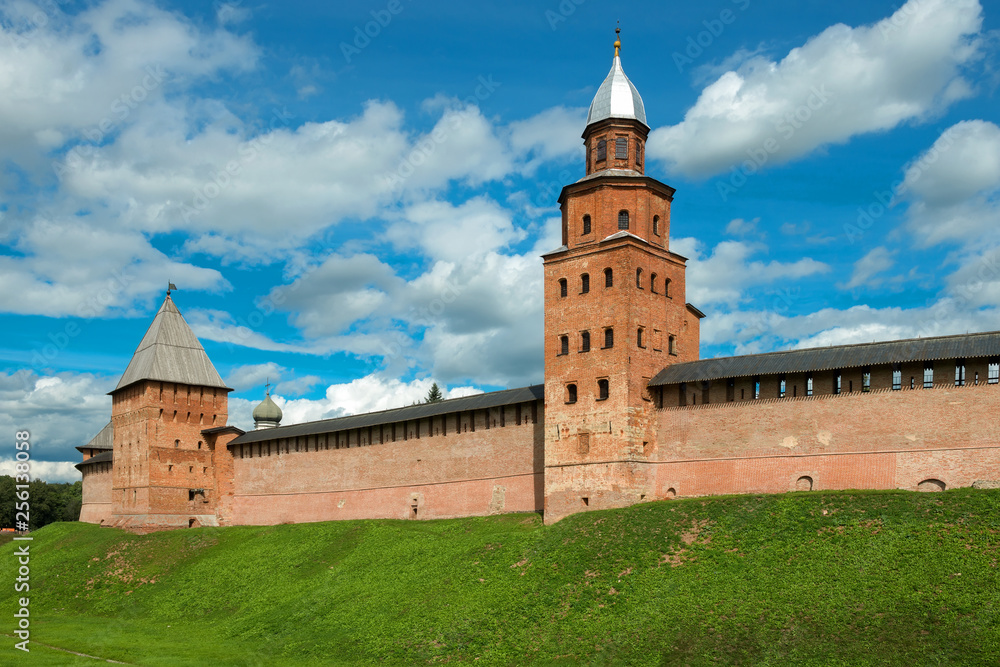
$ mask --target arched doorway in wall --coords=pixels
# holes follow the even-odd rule
[[[795,491],[811,491],[813,488],[813,481],[812,477],[808,476],[800,476],[797,480],[795,486]]]
[[[675,499],[677,494],[675,488],[671,487],[666,491],[665,498],[668,499]]]
[[[917,490],[923,492],[933,492],[944,491],[946,488],[946,484],[938,479],[930,478],[922,481],[917,485]]]

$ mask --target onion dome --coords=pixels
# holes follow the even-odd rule
[[[253,417],[256,429],[272,428],[278,426],[281,420],[283,415],[282,411],[278,405],[274,403],[267,390],[265,398],[253,411]]]
[[[636,88],[625,74],[622,68],[620,56],[621,43],[619,38],[615,43],[615,55],[611,70],[597,92],[590,108],[587,122],[588,126],[594,123],[611,118],[633,119],[647,125],[643,101]],[[620,29],[615,32],[620,33]]]

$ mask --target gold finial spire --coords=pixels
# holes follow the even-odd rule
[[[616,31],[616,40],[614,44],[615,50],[615,57],[620,57],[620,52],[621,45],[620,34],[621,31],[620,26],[620,21]]]

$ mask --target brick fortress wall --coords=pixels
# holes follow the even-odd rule
[[[543,508],[543,406],[540,402],[458,413],[394,424],[229,446],[232,453],[232,504],[221,513],[224,522],[239,525],[263,525],[349,519],[375,519],[440,518],[538,511]]]
[[[910,388],[907,374],[902,391],[879,388],[870,391],[791,398],[791,384],[785,397],[672,407],[659,410],[658,448],[655,462],[657,498],[725,494],[770,493],[814,489],[890,489],[931,490],[972,485],[975,481],[1000,479],[1000,444],[997,439],[997,416],[1000,412],[1000,385],[955,386],[951,383],[936,384],[932,389]]]

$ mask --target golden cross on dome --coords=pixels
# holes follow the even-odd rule
[[[620,34],[621,31],[620,26],[620,20],[616,29],[616,40],[614,44],[615,50],[615,56],[619,58],[621,45]]]

